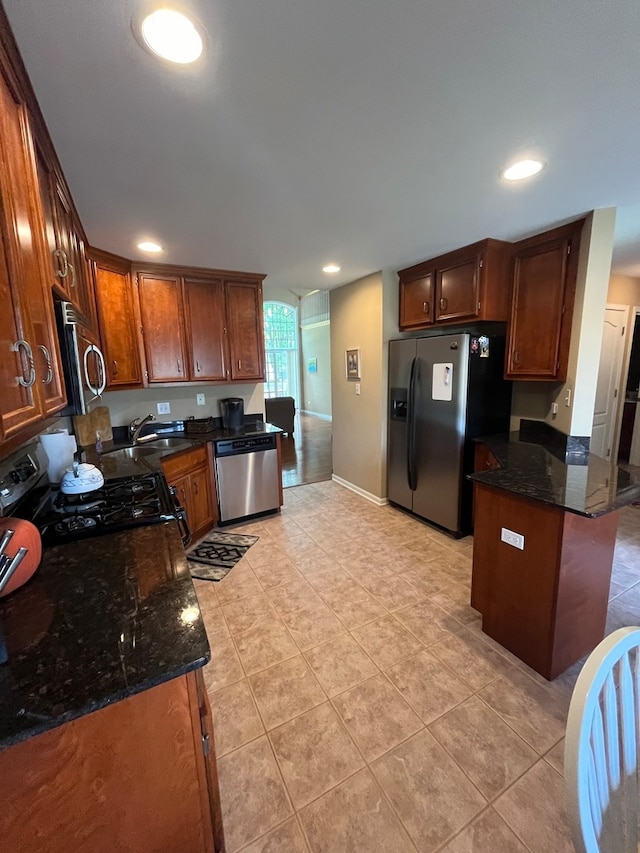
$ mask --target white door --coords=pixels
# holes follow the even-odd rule
[[[620,397],[619,388],[621,377],[628,312],[628,306],[606,306],[605,317],[595,401],[593,423],[590,446],[590,452],[609,460],[611,456],[614,430]]]

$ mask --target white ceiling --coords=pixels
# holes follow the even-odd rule
[[[142,3],[132,0],[3,0],[91,244],[130,257],[142,257],[133,244],[143,237],[155,238],[167,248],[162,261],[267,273],[269,281],[299,292],[341,284],[383,268],[396,269],[487,236],[514,240],[601,207],[618,206],[614,268],[640,276],[640,4],[635,0],[483,0],[187,0],[180,5],[198,16],[208,34],[206,59],[194,70],[165,65],[142,50],[132,35],[131,21]],[[524,186],[503,185],[498,175],[509,160],[534,151],[549,162],[543,173]],[[330,279],[319,270],[328,260],[340,263],[343,271]]]

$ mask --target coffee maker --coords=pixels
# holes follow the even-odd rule
[[[243,427],[244,421],[244,401],[242,398],[233,397],[221,399],[220,402],[222,417],[223,427],[232,431],[238,431]]]

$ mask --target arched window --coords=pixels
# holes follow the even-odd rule
[[[298,402],[298,334],[297,309],[283,302],[267,301],[264,305],[264,323],[266,366],[266,380],[264,388],[265,398],[292,396]]]

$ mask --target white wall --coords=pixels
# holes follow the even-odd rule
[[[331,417],[331,349],[330,322],[323,322],[300,328],[302,398],[300,408],[304,411],[325,417]],[[308,371],[308,359],[317,359],[317,370],[314,374]]]

